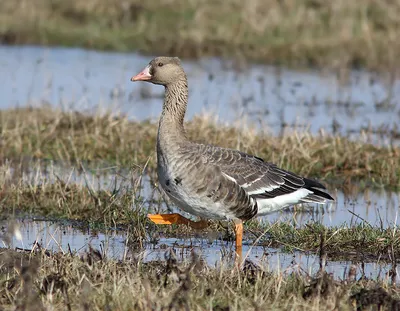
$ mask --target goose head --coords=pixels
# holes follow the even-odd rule
[[[181,65],[179,58],[175,57],[156,57],[139,73],[131,78],[131,82],[140,81],[150,82],[154,84],[162,85],[166,86],[180,80],[186,80],[186,76],[184,71]]]

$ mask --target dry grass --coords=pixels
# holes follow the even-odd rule
[[[119,262],[104,259],[98,252],[93,251],[80,258],[76,256],[53,254],[43,250],[24,253],[1,249],[0,254],[0,302],[3,310],[169,310],[344,310],[377,310],[392,310],[399,307],[398,289],[385,281],[362,280],[356,281],[351,277],[343,281],[335,281],[322,271],[317,277],[310,277],[303,272],[293,273],[289,275],[265,272],[251,263],[246,263],[241,272],[226,265],[213,269],[203,265],[195,256],[192,261],[181,264],[176,262],[172,256],[165,262],[144,263],[136,260],[130,260]]]
[[[157,125],[149,122],[132,122],[127,120],[125,116],[116,117],[109,114],[90,116],[75,112],[63,112],[52,108],[44,107],[37,109],[24,108],[0,111],[0,132],[1,138],[0,161],[4,163],[7,159],[17,164],[31,158],[61,161],[79,166],[83,163],[87,166],[115,165],[127,168],[131,167],[143,169],[146,164],[146,173],[155,179],[155,144]],[[199,117],[187,124],[189,137],[194,141],[205,142],[238,149],[259,156],[284,168],[303,175],[328,181],[333,185],[337,182],[342,187],[357,181],[363,186],[385,186],[391,188],[400,188],[400,147],[380,147],[360,142],[351,141],[345,137],[321,135],[316,137],[309,134],[293,134],[280,137],[272,137],[266,134],[259,134],[252,130],[245,130],[219,125],[207,118]]]
[[[197,57],[207,55],[234,56],[268,63],[298,65],[351,66],[363,66],[374,69],[391,68],[399,65],[400,9],[400,0],[356,0],[352,1],[292,0],[277,1],[273,0],[253,0],[249,1],[233,0],[225,1],[201,0],[161,0],[153,1],[125,0],[92,0],[84,1],[38,0],[33,2],[28,0],[0,1],[0,37],[3,42],[15,44],[34,44],[80,46],[99,49],[110,49],[124,51],[137,50],[153,54],[173,54],[182,57]]]

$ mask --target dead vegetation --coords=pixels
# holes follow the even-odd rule
[[[155,177],[155,144],[157,125],[149,121],[137,122],[129,121],[126,116],[107,113],[88,115],[77,112],[64,112],[53,107],[11,109],[0,111],[0,130],[1,140],[0,159],[2,163],[10,162],[17,166],[31,159],[37,159],[57,161],[80,167],[100,167],[117,166],[121,168],[133,168],[146,171],[147,175]],[[325,134],[314,136],[308,133],[295,133],[276,137],[250,129],[244,129],[218,124],[209,118],[200,116],[187,123],[188,136],[195,142],[207,142],[225,147],[235,148],[258,156],[296,173],[329,182],[332,186],[337,184],[341,189],[357,181],[360,186],[398,188],[400,184],[400,148],[393,146],[377,146],[360,141],[354,141],[344,137]]]
[[[353,1],[287,0],[283,1],[267,0],[254,0],[246,3],[240,0],[218,1],[178,0],[145,2],[137,0],[98,0],[80,1],[40,0],[34,1],[18,0],[0,2],[0,39],[3,43],[14,44],[36,44],[74,46],[124,51],[139,51],[153,54],[168,54],[182,57],[221,56],[232,56],[242,59],[278,64],[302,66],[312,65],[334,67],[366,67],[370,69],[391,69],[399,65],[399,45],[400,1],[357,0]]]
[[[350,278],[340,281],[335,280],[322,270],[314,276],[309,276],[305,272],[283,273],[270,273],[251,262],[246,261],[241,271],[225,263],[217,268],[207,267],[195,254],[190,261],[179,263],[172,252],[164,262],[152,262],[146,263],[135,260],[116,261],[107,259],[92,250],[81,256],[71,254],[49,253],[40,248],[33,251],[15,251],[7,249],[0,249],[0,300],[3,310],[53,310],[177,310],[323,310],[376,310],[396,310],[399,306],[399,291],[387,282],[367,279],[354,280]]]

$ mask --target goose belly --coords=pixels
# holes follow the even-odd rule
[[[206,196],[196,193],[196,190],[191,188],[189,183],[179,176],[159,167],[158,170],[158,175],[160,184],[165,192],[174,204],[184,211],[196,216],[207,219],[217,219],[221,220],[230,219],[234,219],[235,217],[230,211],[225,208],[221,202],[215,202]]]
[[[206,219],[216,219],[221,220],[230,219],[229,214],[225,212],[220,203],[209,202],[209,204],[205,204],[204,200],[197,197],[192,196],[188,196],[180,191],[176,191],[174,192],[167,192],[168,195],[173,202],[181,209],[193,215]]]

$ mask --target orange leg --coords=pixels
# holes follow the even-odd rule
[[[184,224],[191,227],[195,229],[203,229],[207,227],[208,226],[208,222],[204,220],[197,221],[193,221],[179,214],[175,213],[171,214],[148,214],[148,218],[153,222],[156,224],[169,224],[167,225],[176,224]]]
[[[235,248],[238,261],[239,266],[240,265],[242,260],[242,249],[243,231],[243,223],[241,220],[237,220],[236,222],[235,220],[235,234],[236,238],[235,243]]]

